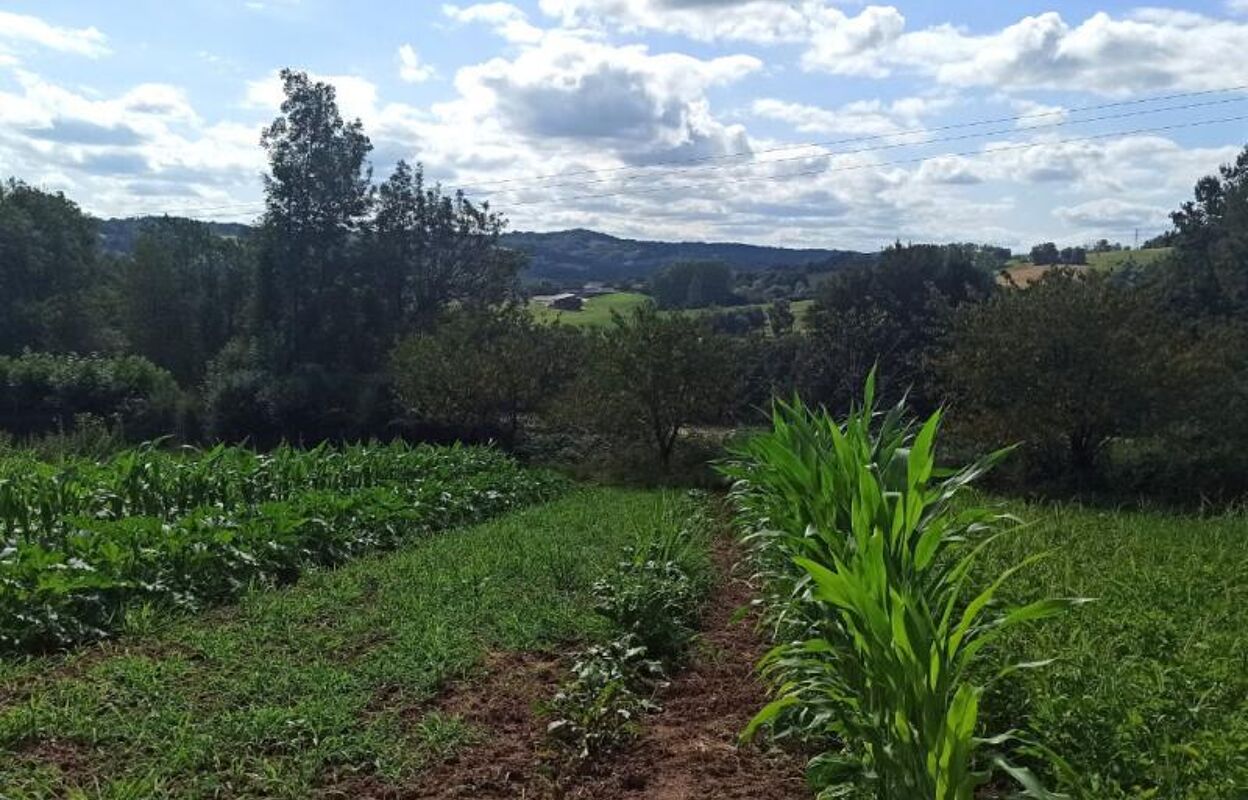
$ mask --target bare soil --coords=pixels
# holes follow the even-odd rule
[[[341,796],[414,799],[559,800],[590,798],[597,800],[689,800],[713,797],[722,800],[786,800],[810,797],[803,782],[801,760],[790,754],[737,745],[737,737],[755,711],[765,703],[765,692],[753,669],[764,648],[749,619],[733,621],[734,613],[751,599],[748,585],[731,574],[737,550],[725,542],[717,547],[718,587],[708,604],[701,636],[689,667],[675,677],[659,699],[663,710],[643,720],[642,734],[631,746],[573,774],[557,774],[545,742],[546,719],[539,709],[551,698],[566,671],[559,658],[546,655],[499,655],[489,660],[484,675],[451,688],[435,706],[444,713],[455,714],[484,734],[478,742],[459,751],[454,757],[423,772],[412,785],[404,787],[357,785]]]

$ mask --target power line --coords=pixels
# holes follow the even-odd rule
[[[664,164],[694,164],[780,152],[870,141],[1035,119],[1088,111],[1130,106],[1246,90],[1246,84],[1219,89],[1177,93],[1133,100],[1091,105],[1062,110],[982,120],[830,141],[780,146],[761,150],[686,159],[678,159],[646,165],[583,170],[522,178],[513,178],[447,187],[448,191],[462,191],[477,186],[509,184],[591,174],[612,174],[624,171],[645,171],[644,175],[621,179],[627,181],[643,178],[661,178],[668,174],[777,164],[836,155],[847,155],[960,141],[1014,132],[1014,129],[980,132],[919,142],[891,143],[834,153],[822,152],[784,158],[758,161],[748,164],[716,164],[688,169],[655,169]],[[1065,119],[1051,124],[1032,127],[1028,130],[1045,129],[1241,102],[1248,97],[1237,97],[1211,101],[1128,112],[1081,119]],[[258,211],[265,205],[263,200],[213,206],[187,207],[180,209],[164,208],[159,212],[193,219],[204,218],[205,213],[234,210],[243,215],[250,209]],[[602,178],[589,181],[526,187],[530,190],[594,185],[609,182]],[[486,193],[490,196],[519,193],[526,188],[510,188]],[[139,209],[129,215],[149,213],[146,209]],[[535,201],[524,201],[518,205],[533,205]]]
[[[687,164],[754,156],[800,149],[830,147],[902,136],[935,133],[972,127],[1027,121],[1066,114],[1073,114],[1194,97],[1248,90],[1248,83],[1224,88],[1176,93],[1132,100],[1082,106],[1030,114],[1001,117],[929,127],[921,127],[887,133],[804,143],[783,145],[757,150],[749,150],[717,155],[658,161],[649,164],[569,171],[533,176],[524,176],[465,184],[455,187],[465,191],[482,187],[519,182],[541,181],[580,175],[649,169],[658,166]]]
[[[1108,139],[1112,138],[1198,127],[1229,122],[1248,120],[1248,114],[1232,117],[1129,130],[1047,142],[1037,142],[979,150],[937,154],[923,157],[810,170],[771,176],[748,176],[743,178],[643,188],[597,194],[577,195],[558,199],[562,202],[674,191],[757,182],[768,182],[816,175],[921,163],[943,158],[980,156]],[[535,201],[513,202],[510,207],[534,206],[547,200]]]
[[[662,177],[666,174],[688,173],[770,165],[830,156],[849,155],[939,144],[1013,133],[1015,129],[1010,128],[964,134],[918,142],[892,143],[837,152],[820,152],[782,158],[757,161],[746,164],[713,164],[681,170],[668,170],[618,179],[622,182]],[[1049,124],[1032,127],[1026,130],[1041,130],[1142,116],[1238,103],[1248,101],[1248,96],[1159,108],[1139,110],[1099,116],[1078,120],[1060,120]],[[537,187],[526,187],[499,190],[493,193],[487,193],[487,197],[543,189],[562,188],[572,186],[587,186],[611,182],[612,178],[601,178],[595,180],[548,184]]]

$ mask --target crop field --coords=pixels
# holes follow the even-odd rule
[[[1015,787],[1043,797],[1042,786],[1092,798],[1243,798],[1248,787],[1248,527],[1242,511],[1209,518],[997,502],[964,489],[1001,456],[994,454],[959,472],[933,472],[937,413],[921,429],[890,413],[871,423],[870,389],[863,409],[842,426],[799,405],[778,410],[774,431],[743,444],[725,470],[740,482],[732,497],[749,542],[765,615],[778,643],[761,666],[775,696],[749,728],[804,741],[816,755],[808,769],[815,786],[838,796],[915,797],[961,800],[979,797],[988,768],[995,788]]]
[[[309,797],[362,775],[397,782],[483,733],[427,704],[446,682],[471,674],[488,652],[556,649],[605,635],[603,618],[593,612],[592,586],[644,530],[670,523],[689,508],[685,495],[605,489],[574,490],[551,503],[482,524],[408,542],[394,552],[363,557],[338,570],[313,570],[292,588],[246,593],[238,604],[203,617],[131,616],[129,635],[63,656],[0,662],[0,798],[81,797]]]
[[[414,447],[397,444],[302,451],[286,447],[262,456],[237,447],[172,454],[149,447],[124,452],[102,463],[80,460],[54,466],[15,456],[0,463],[0,652],[38,651],[87,641],[124,626],[129,613],[172,608],[192,610],[229,599],[253,585],[291,582],[307,566],[336,564],[367,550],[392,548],[409,536],[475,520],[556,494],[562,482],[548,474],[523,470],[507,456],[489,449]]]

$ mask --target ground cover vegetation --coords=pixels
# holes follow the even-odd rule
[[[563,652],[588,643],[611,641],[623,632],[594,608],[627,548],[685,522],[698,507],[686,494],[588,488],[573,490],[546,504],[434,536],[408,539],[392,552],[368,554],[334,570],[312,569],[292,588],[246,592],[236,604],[199,616],[156,614],[129,617],[126,637],[87,646],[68,655],[0,661],[0,796],[17,799],[59,797],[158,798],[358,796],[362,785],[403,785],[404,781],[482,735],[429,701],[451,681],[471,678],[490,652]],[[681,562],[696,570],[707,556],[692,548]]]
[[[288,583],[309,567],[335,565],[368,550],[392,548],[416,535],[469,522],[553,496],[563,485],[555,476],[523,469],[499,450],[394,445],[307,449],[280,448],[266,455],[222,445],[207,452],[166,453],[151,446],[122,452],[102,462],[75,459],[55,466],[20,457],[0,458],[0,653],[51,650],[99,638],[124,627],[129,615],[196,609],[231,599],[255,586]]]

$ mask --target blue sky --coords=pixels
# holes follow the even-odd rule
[[[343,110],[362,119],[374,143],[374,171],[383,177],[398,158],[423,162],[431,175],[505,211],[516,229],[543,230],[580,226],[641,238],[735,240],[784,245],[872,248],[893,240],[988,241],[1020,248],[1045,238],[1067,243],[1154,235],[1194,182],[1248,144],[1248,73],[1248,0],[1217,0],[1150,6],[1121,2],[904,2],[892,5],[826,0],[517,0],[513,2],[332,2],[328,0],[213,0],[82,2],[0,0],[0,173],[67,193],[96,215],[174,212],[209,219],[251,220],[259,211],[264,163],[258,135],[280,101],[276,70],[296,66],[336,85]]]

